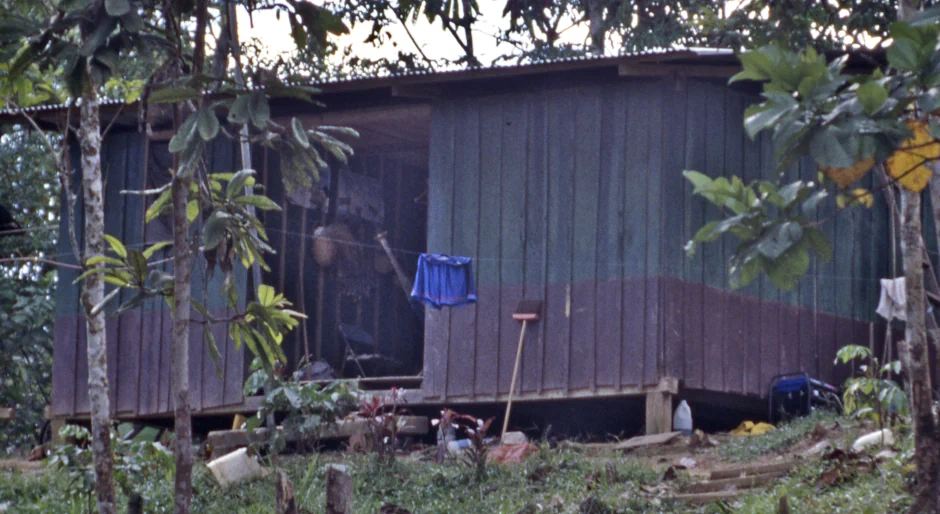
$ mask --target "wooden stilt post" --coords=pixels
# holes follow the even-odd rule
[[[678,384],[676,378],[664,377],[655,389],[646,393],[645,414],[645,435],[651,435],[665,433],[672,431],[672,399],[678,392]]]

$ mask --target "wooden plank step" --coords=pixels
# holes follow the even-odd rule
[[[701,493],[685,494],[677,494],[663,498],[669,501],[681,502],[695,504],[705,504],[725,500],[733,499],[741,495],[754,491],[742,490],[734,491],[722,491]]]
[[[735,478],[723,479],[691,483],[682,488],[684,493],[700,493],[741,490],[763,486],[774,481],[780,477],[783,473],[765,473],[767,474],[753,475]]]
[[[14,470],[38,472],[43,470],[43,461],[28,461],[20,459],[0,459],[0,470]]]
[[[208,443],[219,456],[235,449],[246,446],[251,442],[262,441],[267,435],[267,428],[258,428],[253,431],[250,438],[246,430],[225,430],[209,432],[207,439]],[[333,425],[325,426],[320,439],[347,439],[355,434],[365,433],[368,429],[368,422],[360,420],[353,421],[343,420]],[[402,416],[402,426],[398,433],[405,436],[426,435],[429,431],[429,422],[426,416]],[[288,437],[288,441],[293,441],[293,437]],[[283,430],[279,426],[277,430]]]
[[[713,470],[710,475],[710,480],[716,480],[741,477],[756,475],[773,474],[780,475],[789,471],[798,465],[798,461],[794,460],[765,464],[749,465],[717,470]]]

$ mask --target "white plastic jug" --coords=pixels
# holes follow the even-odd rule
[[[673,431],[682,431],[684,435],[691,435],[693,426],[691,409],[685,400],[682,400],[675,411],[673,421]]]

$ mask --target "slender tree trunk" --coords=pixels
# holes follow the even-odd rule
[[[174,244],[174,294],[172,344],[172,377],[175,418],[175,448],[176,466],[174,512],[178,514],[186,514],[190,512],[192,493],[192,435],[189,378],[189,336],[191,312],[191,274],[192,268],[189,235],[190,224],[187,215],[188,194],[191,180],[174,176],[171,186]]]
[[[604,25],[604,11],[603,0],[589,0],[587,4],[587,11],[589,22],[589,32],[591,40],[591,50],[595,55],[602,56],[605,52],[605,43],[606,31]]]
[[[938,495],[940,488],[940,449],[937,437],[937,421],[933,411],[929,353],[926,331],[926,308],[924,280],[921,211],[921,194],[906,190],[902,191],[902,207],[903,211],[902,238],[904,245],[905,278],[907,297],[907,317],[904,343],[909,354],[910,401],[915,437],[915,454],[917,487],[915,491],[915,502],[911,513],[938,512]]]
[[[92,311],[104,300],[104,283],[100,275],[90,275],[84,280],[81,300],[86,319],[87,340],[88,386],[92,431],[92,445],[95,471],[97,507],[100,514],[112,514],[116,512],[116,504],[113,477],[113,459],[110,437],[110,408],[105,320],[104,310]],[[85,260],[105,253],[104,228],[104,200],[100,156],[101,146],[99,100],[94,84],[88,84],[82,97],[79,136],[82,159],[82,177],[84,201],[85,235]]]
[[[191,174],[181,178],[178,158],[174,160],[177,171],[171,182],[171,195],[173,222],[174,252],[174,294],[172,344],[172,381],[173,385],[176,465],[174,500],[174,514],[190,514],[193,488],[192,483],[193,450],[192,443],[192,419],[189,377],[189,337],[191,317],[191,285],[192,259],[189,236],[191,226],[187,212],[188,196],[192,181]],[[208,11],[208,0],[198,0],[196,7],[196,20],[192,75],[204,74],[205,54],[205,39]],[[175,128],[179,127],[179,106],[174,109]]]

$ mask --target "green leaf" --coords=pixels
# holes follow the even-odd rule
[[[168,188],[159,196],[147,210],[145,214],[145,222],[148,223],[159,216],[164,208],[169,205],[171,197],[171,192]]]
[[[209,324],[203,324],[204,334],[204,338],[208,348],[217,376],[221,379],[223,376],[221,365],[221,358],[215,337],[210,328]]]
[[[851,139],[841,139],[833,129],[825,129],[815,133],[810,140],[809,149],[811,157],[819,164],[823,166],[830,166],[840,168],[849,168],[855,165],[858,151],[857,139],[853,148]]]
[[[214,112],[208,109],[203,109],[198,112],[197,123],[199,134],[204,141],[208,142],[215,138],[219,131],[220,127],[218,119],[215,115]]]
[[[250,119],[249,106],[249,95],[240,95],[234,100],[229,108],[227,119],[230,123],[240,125],[248,123]]]
[[[105,0],[105,6],[107,14],[114,17],[119,17],[131,12],[131,6],[129,0]]]
[[[187,218],[189,222],[193,222],[198,216],[200,211],[198,201],[197,199],[192,199],[187,204]]]
[[[917,43],[909,39],[896,39],[892,45],[887,49],[887,56],[889,64],[893,67],[900,70],[912,72],[917,72],[919,67],[919,61],[917,47]]]
[[[222,241],[225,236],[227,227],[227,215],[218,211],[211,214],[203,226],[203,242],[204,250],[211,250],[217,247]]]
[[[267,211],[272,210],[280,211],[281,209],[278,205],[267,197],[262,195],[253,195],[251,196],[240,196],[233,201],[238,204],[249,205],[261,210]]]
[[[123,259],[127,259],[127,251],[125,247],[121,241],[111,235],[105,234],[104,237],[114,252],[116,254]]]
[[[883,106],[888,97],[888,91],[874,80],[861,85],[856,92],[857,97],[867,115],[874,115]]]
[[[759,132],[772,127],[784,116],[790,112],[796,105],[795,99],[787,95],[776,93],[767,93],[768,100],[763,103],[749,107],[745,112],[744,126],[750,138],[754,140]]]
[[[202,95],[198,90],[192,88],[170,87],[165,87],[152,91],[147,102],[159,104],[168,103],[175,103],[200,99]]]
[[[136,282],[141,283],[145,282],[148,274],[147,263],[147,259],[141,251],[133,250],[128,251],[128,261],[130,269],[133,271]]]
[[[109,264],[113,266],[122,267],[124,266],[124,262],[120,260],[110,257],[102,255],[98,255],[87,259],[85,263],[86,267],[93,267],[98,265],[102,263]]]
[[[156,252],[174,244],[170,241],[162,241],[154,244],[142,252],[144,257],[149,260]]]
[[[269,307],[274,306],[276,295],[274,288],[272,286],[261,284],[258,288],[257,295],[258,301],[261,305],[265,307]]]
[[[831,243],[828,239],[823,231],[817,228],[806,228],[804,231],[804,238],[820,262],[824,264],[832,260],[833,253],[833,248]]]
[[[809,267],[809,256],[806,250],[797,246],[794,246],[774,261],[764,258],[764,267],[771,281],[779,288],[785,290],[790,290],[795,289],[799,281],[804,275]]]
[[[804,231],[801,225],[795,222],[786,222],[775,226],[766,233],[757,244],[757,251],[771,260],[775,260],[779,258],[796,243],[802,239]]]
[[[744,70],[752,74],[761,78],[756,80],[769,80],[774,70],[774,64],[768,55],[759,50],[747,52],[737,55],[740,61]]]
[[[270,118],[270,110],[267,97],[264,92],[256,91],[249,94],[249,110],[251,121],[258,129],[264,129],[267,122]]]
[[[291,125],[294,137],[299,144],[304,148],[310,148],[310,143],[306,133],[306,131],[298,118],[294,117],[291,121]]]
[[[226,198],[230,199],[241,193],[244,189],[248,180],[255,172],[251,169],[243,169],[237,173],[228,184],[226,188]]]
[[[178,153],[193,146],[195,134],[197,130],[196,124],[197,114],[193,113],[182,123],[178,130],[171,139],[169,143],[168,148],[171,153]]]

